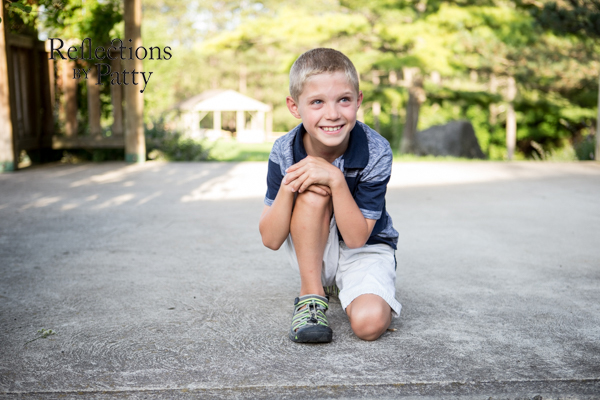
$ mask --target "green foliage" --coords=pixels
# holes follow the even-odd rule
[[[80,0],[39,0],[38,7],[42,29],[48,33],[49,37],[57,37],[68,39],[82,40],[86,38],[91,38],[93,47],[107,45],[113,37],[115,26],[123,20],[122,2],[118,0],[88,0],[84,2]]]
[[[600,72],[598,31],[599,0],[561,0],[556,3],[522,0],[501,2],[494,0],[399,0],[378,0],[367,2],[354,0],[260,1],[206,1],[149,0],[144,2],[144,19],[142,30],[145,46],[171,46],[173,55],[171,60],[144,60],[144,69],[155,73],[151,89],[144,94],[146,124],[150,123],[176,103],[208,89],[219,88],[239,90],[242,71],[246,77],[246,94],[273,106],[275,131],[287,131],[299,122],[290,115],[284,102],[288,92],[288,71],[295,59],[304,51],[319,46],[336,48],[349,56],[358,69],[365,100],[363,108],[365,123],[376,125],[371,106],[375,100],[382,105],[378,121],[380,131],[396,148],[400,142],[408,97],[407,88],[402,80],[406,68],[414,68],[424,80],[426,99],[421,108],[419,130],[458,119],[468,119],[473,125],[482,148],[490,159],[502,159],[506,156],[505,135],[507,100],[505,91],[507,77],[515,77],[518,93],[514,102],[518,126],[518,158],[540,156],[531,143],[538,143],[548,154],[572,146],[580,159],[587,153],[586,141],[596,120],[597,78]],[[116,0],[86,0],[84,9],[81,1],[40,0],[28,14],[17,5],[14,12],[26,19],[38,14],[46,29],[58,36],[74,38],[91,37],[97,45],[122,31],[121,2]],[[149,150],[154,156],[169,159],[206,159],[207,146],[178,133],[148,133]],[[102,96],[104,117],[108,123],[110,106],[106,92]],[[436,85],[429,76],[434,73],[442,79]],[[18,4],[28,7],[29,1],[19,0]],[[490,84],[494,78],[499,82],[496,89]]]
[[[596,160],[595,149],[595,145],[594,136],[588,135],[575,141],[574,152],[575,150],[576,155],[579,160]]]
[[[558,32],[586,37],[600,38],[600,24],[596,21],[600,21],[600,1],[596,0],[568,0],[560,2],[560,5],[553,1],[548,2],[541,7],[530,6],[532,16],[545,28]]]
[[[182,133],[168,129],[162,121],[158,121],[145,128],[146,150],[147,158],[153,160],[176,161],[203,161],[208,160],[210,150],[205,143],[185,136]]]

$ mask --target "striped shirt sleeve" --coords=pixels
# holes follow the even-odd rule
[[[390,179],[393,157],[391,149],[388,144],[387,149],[379,149],[378,153],[376,158],[369,161],[369,164],[362,173],[355,194],[355,200],[360,210],[366,219],[380,220],[385,204],[385,197],[387,189],[387,185]],[[375,155],[371,152],[371,157]]]

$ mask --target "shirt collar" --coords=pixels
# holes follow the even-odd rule
[[[348,147],[343,156],[345,168],[364,168],[368,164],[369,156],[367,136],[364,130],[357,121],[351,132]],[[303,136],[306,131],[302,123],[296,129],[296,134],[294,140],[293,150],[294,164],[305,158],[307,154],[302,140]]]

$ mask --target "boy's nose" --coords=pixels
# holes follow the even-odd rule
[[[339,119],[340,115],[339,111],[336,105],[332,104],[333,105],[328,105],[326,108],[326,113],[325,115],[327,119],[331,120],[335,120]]]

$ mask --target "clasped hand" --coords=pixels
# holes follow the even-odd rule
[[[324,159],[319,157],[307,156],[306,158],[288,168],[286,171],[287,173],[283,180],[283,184],[288,186],[291,191],[301,193],[307,190],[325,196],[331,196],[332,192],[331,188],[340,176],[344,177],[339,169]]]

